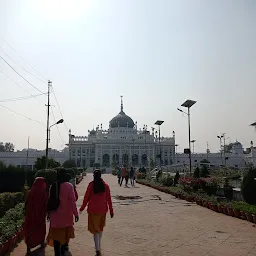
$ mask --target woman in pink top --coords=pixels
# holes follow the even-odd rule
[[[87,188],[84,198],[83,203],[79,211],[82,212],[88,204],[87,213],[88,211],[88,230],[94,235],[94,239],[96,252],[96,256],[101,256],[101,245],[100,247],[102,234],[106,221],[106,215],[109,207],[111,219],[114,215],[109,185],[105,183],[101,177],[101,170],[94,170],[94,181],[90,182]]]
[[[56,197],[56,189],[58,189],[59,195],[59,205],[57,210],[50,212],[50,228],[47,240],[49,245],[54,246],[55,256],[59,256],[64,254],[67,245],[68,245],[70,238],[74,238],[74,215],[76,223],[79,220],[74,190],[72,183],[66,182],[66,178],[67,180],[65,169],[59,169],[57,177],[57,183],[53,184],[50,191],[50,197]]]

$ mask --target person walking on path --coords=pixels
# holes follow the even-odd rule
[[[88,214],[88,230],[93,234],[96,252],[96,256],[101,256],[101,243],[102,233],[106,223],[106,214],[109,208],[111,219],[114,215],[112,203],[110,189],[107,183],[105,183],[101,177],[101,171],[97,169],[94,172],[94,181],[90,182],[87,188],[83,201],[83,203],[80,209],[81,214],[88,204],[87,210]]]
[[[129,174],[130,178],[131,186],[134,186],[135,174],[135,170],[133,166],[131,166],[130,173]]]
[[[118,183],[120,186],[121,176],[121,171],[119,166],[117,169],[117,170],[116,174],[117,172]]]
[[[54,247],[55,256],[65,255],[64,254],[70,239],[75,237],[74,234],[74,215],[76,223],[79,219],[76,203],[75,195],[73,185],[67,181],[66,183],[67,177],[66,173],[64,169],[58,171],[57,178],[57,182],[51,186],[50,192],[50,196],[49,201],[51,200],[56,202],[56,197],[58,198],[56,208],[49,213],[50,223],[50,228],[49,233],[47,239],[49,245]]]
[[[25,206],[25,211],[24,234],[24,239],[27,246],[27,255],[31,254],[31,249],[39,245],[43,248],[45,246],[46,226],[47,203],[48,201],[48,191],[46,183],[44,177],[37,177],[34,182],[31,189],[28,194]]]
[[[128,186],[129,174],[128,169],[124,166],[126,165],[124,165],[121,170],[121,177],[120,186],[121,188],[124,178],[126,183],[125,185],[127,187]]]

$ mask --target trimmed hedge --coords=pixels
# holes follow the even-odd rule
[[[45,169],[37,171],[35,177],[41,177],[45,178],[45,180],[48,186],[52,185],[55,181],[56,183],[57,177],[57,171],[52,169]]]
[[[22,228],[24,220],[24,203],[20,203],[15,206],[15,208],[13,208],[7,211],[4,216],[0,219],[0,245],[4,244],[7,241],[11,238]]]
[[[5,192],[7,193],[1,193],[0,196],[0,218],[10,209],[15,207],[18,203],[22,203],[24,200],[24,198],[23,193],[19,192],[15,193],[11,193]]]
[[[19,192],[23,191],[24,186],[25,182],[25,171],[24,169],[10,166],[10,167],[5,168],[0,170],[0,193],[7,192]],[[30,188],[33,183],[36,172],[34,171],[28,171],[27,173],[27,177],[28,185]]]

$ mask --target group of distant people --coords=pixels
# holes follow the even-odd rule
[[[70,239],[75,237],[74,222],[79,222],[79,216],[76,203],[78,199],[78,195],[76,191],[75,184],[70,183],[71,177],[66,171],[65,169],[59,169],[57,175],[57,182],[48,187],[44,178],[40,177],[36,178],[31,189],[28,194],[26,202],[25,211],[24,237],[27,247],[27,255],[31,254],[31,249],[39,245],[45,248],[46,224],[46,218],[50,222],[50,226],[47,239],[47,244],[54,247],[54,255],[57,256],[65,255],[69,248],[69,243]],[[101,177],[101,171],[96,169],[93,174],[94,178],[92,182],[90,182],[85,193],[82,205],[80,208],[80,214],[87,206],[88,218],[88,230],[93,234],[96,252],[96,256],[101,256],[101,240],[102,234],[106,221],[106,214],[109,208],[111,219],[114,215],[109,185],[105,183]]]
[[[118,185],[119,183],[120,187],[122,186],[124,179],[125,181],[125,187],[128,187],[128,183],[130,179],[131,186],[133,186],[134,188],[135,184],[136,176],[138,171],[134,168],[136,167],[131,166],[129,170],[124,164],[123,167],[117,167],[116,172],[118,180]]]

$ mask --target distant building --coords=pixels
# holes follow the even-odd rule
[[[45,151],[43,150],[29,150],[27,159],[27,150],[21,150],[23,151],[9,152],[0,152],[0,161],[4,163],[6,166],[11,165],[15,166],[24,167],[26,166],[26,160],[28,165],[28,169],[33,170],[34,168],[35,163],[37,159],[43,156],[45,156]],[[53,150],[49,150],[49,158],[53,158],[54,159],[62,164],[67,158],[68,160],[68,154],[66,150],[61,151]]]
[[[88,136],[76,136],[72,135],[70,130],[68,147],[69,146],[69,154],[70,159],[74,159],[78,166],[84,167],[85,166],[92,166],[96,165],[107,167],[115,165],[122,165],[147,166],[151,163],[160,163],[160,150],[161,152],[162,165],[170,165],[174,162],[175,152],[175,136],[171,137],[159,137],[159,133],[152,128],[152,132],[148,131],[146,125],[142,129],[138,129],[137,122],[135,123],[132,118],[125,114],[123,107],[123,102],[121,99],[121,109],[119,114],[112,118],[109,123],[109,128],[104,130],[101,125],[92,130],[88,131]]]

